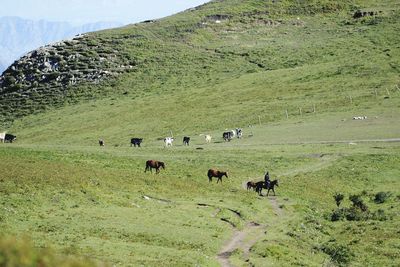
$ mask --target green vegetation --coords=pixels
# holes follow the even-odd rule
[[[33,247],[30,241],[27,239],[16,240],[15,238],[8,238],[2,237],[0,240],[0,266],[15,267],[45,266],[76,267],[81,267],[100,266],[100,264],[94,262],[86,259],[73,258],[69,257],[65,257],[55,254],[55,252],[48,248],[39,250]]]
[[[400,266],[399,228],[400,144],[383,140],[399,138],[400,72],[400,5],[395,1],[281,1],[217,1],[159,20],[86,35],[77,42],[69,41],[55,47],[51,59],[59,62],[58,71],[44,76],[48,81],[18,82],[25,73],[17,70],[6,73],[0,90],[1,128],[18,136],[14,144],[0,144],[0,228],[4,234],[21,239],[28,234],[37,250],[32,250],[32,261],[48,255],[45,248],[50,247],[61,257],[88,257],[97,265],[105,264],[128,266],[217,266],[217,254],[237,230],[248,234],[249,251],[242,247],[234,249],[228,260],[236,265],[317,266]],[[279,179],[276,196],[260,197],[253,191],[246,191],[245,183],[250,180],[262,180],[267,169],[273,179]],[[144,164],[149,158],[166,162],[166,169],[159,174],[144,173]],[[223,184],[208,183],[207,170],[212,167],[228,171],[229,178],[223,177]],[[243,128],[244,138],[223,142],[222,131],[237,127]],[[377,15],[353,19],[356,9],[377,12]],[[162,138],[172,134],[176,139],[173,147],[164,149]],[[128,147],[131,137],[144,138],[141,149]],[[92,70],[108,72],[102,79],[91,80]],[[180,143],[184,135],[191,136],[191,145],[187,148]],[[204,144],[204,133],[213,135],[212,144]],[[248,224],[260,224],[260,230],[248,230]],[[57,80],[60,74],[68,85],[62,87]],[[367,116],[367,120],[352,120],[352,116]],[[105,147],[98,147],[98,138],[105,139]],[[0,244],[0,256],[8,246]],[[77,54],[79,59],[65,59]]]

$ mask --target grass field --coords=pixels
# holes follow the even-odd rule
[[[148,24],[142,23],[118,29],[89,34],[84,41],[105,50],[115,50],[127,60],[137,62],[134,70],[121,73],[113,79],[95,85],[86,83],[55,90],[65,90],[62,95],[36,92],[29,101],[15,96],[23,89],[11,87],[1,92],[0,107],[7,107],[0,117],[1,129],[17,135],[17,141],[12,144],[0,144],[0,266],[34,266],[40,262],[47,266],[80,264],[84,266],[229,266],[290,266],[399,266],[400,136],[399,44],[400,8],[398,1],[280,1],[274,5],[255,0],[237,1],[219,1]],[[279,179],[276,196],[257,196],[256,192],[246,190],[245,183],[250,180],[261,180],[268,169],[272,179]],[[210,167],[228,171],[229,178],[223,177],[223,184],[209,183],[206,173]],[[147,159],[163,160],[167,167],[159,174],[143,172]],[[224,143],[221,132],[238,127],[243,129],[243,138]],[[355,20],[351,15],[357,9],[380,11],[378,15]],[[129,140],[134,137],[144,138],[141,148],[129,147]],[[95,47],[89,53],[70,45],[66,53],[97,54]],[[177,139],[172,147],[165,148],[162,139],[172,135]],[[183,136],[191,136],[191,146],[185,147],[181,142]],[[205,133],[214,136],[210,145],[204,142]],[[105,139],[106,147],[98,147],[98,138]],[[367,120],[353,120],[353,116],[367,116]],[[335,200],[341,193],[343,198],[338,206]],[[41,90],[51,90],[44,84]],[[25,244],[26,237],[32,244]]]
[[[253,137],[244,136],[242,140],[234,140],[226,144],[218,140],[206,146],[199,136],[189,148],[179,145],[164,149],[160,141],[138,148],[131,148],[127,145],[116,147],[14,144],[2,146],[0,153],[2,174],[1,183],[1,201],[3,208],[0,221],[4,234],[21,236],[29,235],[37,248],[50,246],[61,253],[85,256],[112,264],[152,266],[162,264],[172,266],[203,265],[210,266],[217,265],[216,256],[219,250],[230,237],[234,228],[243,229],[249,221],[261,224],[266,230],[250,250],[249,259],[258,266],[273,264],[284,265],[319,265],[335,260],[323,252],[323,245],[335,249],[339,246],[349,258],[352,265],[397,265],[398,251],[398,210],[400,147],[398,143],[373,142],[362,143],[312,144],[313,140],[337,140],[331,137],[330,128],[321,124],[319,134],[303,135],[304,144],[282,144],[280,131],[293,128],[293,139],[302,129],[296,121],[277,125],[252,127]],[[338,192],[345,194],[346,198],[343,205],[351,205],[348,196],[361,193],[372,213],[382,209],[386,219],[369,219],[365,221],[330,221],[329,215],[335,207],[333,195]],[[242,184],[249,180],[261,180],[266,169],[280,181],[276,197],[258,197],[255,192],[247,192]],[[224,178],[223,184],[209,183],[206,173],[210,166],[229,171],[229,179]],[[144,172],[144,161],[152,158],[166,161],[166,169],[158,175]],[[360,125],[352,126],[362,140],[378,138],[373,131],[368,131],[369,122],[359,129]],[[379,192],[390,192],[390,197],[384,204],[375,204],[371,199]],[[244,265],[241,250],[233,254],[231,261],[239,265]],[[394,124],[389,120],[385,127],[392,128]],[[348,263],[343,259],[339,259],[340,264]],[[347,124],[348,133],[354,132]]]

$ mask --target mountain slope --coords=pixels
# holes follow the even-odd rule
[[[105,99],[96,114],[101,117],[108,113],[107,106],[121,119],[121,125],[133,115],[136,105],[140,105],[142,99],[151,99],[163,114],[169,107],[162,95],[176,96],[168,101],[179,115],[164,128],[176,127],[180,121],[187,121],[191,131],[200,131],[199,122],[211,116],[216,119],[207,126],[214,129],[222,119],[230,128],[232,124],[245,125],[256,123],[258,115],[269,121],[281,119],[283,112],[298,113],[299,108],[307,109],[316,104],[318,111],[345,110],[350,97],[362,107],[368,107],[374,100],[374,92],[385,93],[385,87],[395,91],[399,70],[398,25],[399,15],[398,6],[390,1],[377,5],[363,1],[354,6],[353,1],[345,2],[317,1],[311,4],[288,1],[269,3],[261,1],[216,1],[158,21],[151,21],[113,30],[93,33],[32,52],[9,68],[0,79],[0,101],[2,118],[5,123],[16,118],[71,103],[78,103],[84,100]],[[352,17],[357,7],[373,11],[375,15],[356,19]],[[154,126],[159,132],[150,131],[154,137],[167,129]],[[80,114],[89,111],[90,104],[83,104]],[[214,106],[223,111],[216,114],[212,111]],[[219,101],[221,96],[231,101]],[[180,100],[187,103],[176,105]],[[238,84],[237,91],[232,90]]]

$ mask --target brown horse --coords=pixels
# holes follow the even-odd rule
[[[145,173],[148,169],[149,170],[152,172],[153,167],[154,168],[156,169],[156,173],[159,173],[160,169],[161,168],[165,169],[165,166],[164,162],[153,160],[150,160],[146,161]]]
[[[247,184],[247,190],[250,190],[252,187],[254,191],[256,188],[256,182],[252,181],[248,181]]]
[[[209,179],[209,183],[210,182],[212,181],[212,177],[216,177],[218,178],[217,180],[217,184],[220,180],[222,184],[222,177],[225,176],[228,178],[228,176],[227,172],[224,172],[213,169],[209,169],[207,175]]]
[[[279,186],[278,184],[278,180],[274,180],[270,182],[269,186],[266,185],[264,181],[260,181],[256,183],[256,191],[261,197],[262,195],[262,193],[261,192],[263,188],[268,190],[267,192],[267,196],[269,195],[269,191],[272,190],[275,197],[275,193],[274,188],[275,186]]]

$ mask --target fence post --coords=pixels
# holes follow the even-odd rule
[[[258,116],[259,124],[261,127],[261,116],[260,115]]]
[[[303,108],[299,107],[299,113],[301,117],[302,115],[302,109]]]
[[[287,120],[288,118],[288,110],[285,110],[286,116]]]
[[[376,99],[378,96],[377,91],[378,90],[374,89]]]
[[[314,103],[313,105],[313,113],[317,112],[316,111],[316,108]]]

